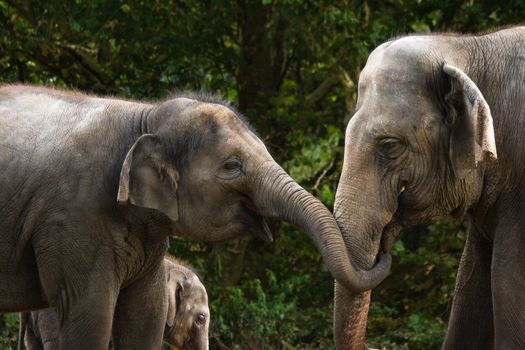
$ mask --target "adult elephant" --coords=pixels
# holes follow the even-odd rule
[[[342,230],[352,260],[363,270],[373,266],[380,252],[388,252],[400,229],[441,217],[462,217],[466,214],[470,222],[468,235],[459,270],[444,349],[525,349],[525,227],[525,157],[525,27],[516,27],[482,35],[432,35],[403,37],[384,43],[372,52],[360,76],[356,110],[347,127],[344,165],[335,200],[335,217]],[[334,337],[338,349],[363,349],[370,292],[360,293],[336,283]]]
[[[166,315],[164,272],[162,262],[169,234],[201,241],[219,241],[252,232],[271,239],[263,217],[280,218],[297,224],[312,238],[334,278],[349,286],[357,283],[363,291],[373,286],[385,275],[388,258],[371,280],[365,272],[354,270],[348,256],[337,224],[328,210],[290,178],[272,158],[263,144],[240,115],[226,104],[217,100],[196,96],[176,97],[154,104],[100,98],[38,87],[5,85],[0,91],[0,311],[18,311],[54,306],[60,319],[59,342],[62,349],[107,349],[112,329],[115,349],[152,349],[161,347]],[[149,300],[160,301],[152,305]]]

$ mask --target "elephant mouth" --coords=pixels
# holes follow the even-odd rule
[[[395,221],[392,221],[386,225],[383,230],[381,238],[381,250],[385,253],[389,253],[391,250],[396,238],[398,237],[402,228],[402,225]]]
[[[267,243],[273,242],[273,237],[268,224],[264,217],[260,215],[256,212],[254,207],[249,203],[244,202],[243,205],[244,208],[242,216],[243,216],[242,220],[250,229],[250,233]]]
[[[271,231],[267,222],[263,217],[257,215],[258,223],[256,227],[255,227],[253,231],[254,235],[267,243],[272,243],[274,239],[273,238]]]

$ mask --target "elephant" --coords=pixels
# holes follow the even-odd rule
[[[152,349],[161,347],[167,307],[162,263],[170,235],[198,241],[221,241],[252,233],[271,241],[266,219],[282,219],[298,226],[312,239],[332,276],[344,285],[366,290],[375,286],[388,272],[390,261],[387,256],[373,271],[356,270],[348,256],[341,232],[333,216],[323,204],[299,185],[277,164],[245,118],[225,101],[207,94],[182,93],[154,103],[95,96],[49,88],[23,85],[2,85],[0,89],[0,231],[0,311],[15,312],[51,307],[57,310],[59,322],[59,343],[61,349],[107,349],[112,335],[116,349]],[[154,306],[148,300],[160,300]]]
[[[166,275],[168,306],[168,310],[164,335],[164,341],[178,350],[207,350],[209,341],[208,333],[210,320],[210,312],[208,304],[208,296],[205,288],[197,275],[190,266],[178,260],[169,257],[164,260],[166,267]]]
[[[401,229],[447,217],[466,218],[468,222],[467,237],[459,267],[443,349],[525,349],[525,260],[522,253],[525,249],[524,183],[525,115],[525,27],[514,27],[481,34],[437,34],[404,36],[383,43],[370,54],[359,78],[356,109],[346,128],[343,167],[336,194],[334,213],[349,251],[350,258],[357,268],[366,270],[374,266],[379,255],[388,254]],[[334,338],[337,349],[363,349],[370,293],[347,287],[336,281],[334,308]]]
[[[168,303],[167,315],[163,338],[166,343],[178,350],[208,350],[208,333],[210,318],[207,293],[205,287],[189,265],[171,256],[166,256],[163,261],[167,286],[167,292],[165,298]],[[29,312],[28,311],[20,313],[20,323],[19,350],[58,350],[58,321],[56,312],[52,307]],[[156,303],[156,299],[149,302]],[[112,349],[112,343],[108,348]]]

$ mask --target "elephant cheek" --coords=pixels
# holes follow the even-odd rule
[[[175,349],[178,350],[184,349],[183,344],[180,337],[179,330],[175,327],[170,328],[166,325],[165,332],[164,341]]]
[[[181,349],[184,350],[186,349],[191,350],[208,350],[207,343],[207,336],[206,332],[202,329],[192,328]]]

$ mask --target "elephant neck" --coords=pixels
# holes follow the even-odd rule
[[[475,227],[477,233],[483,238],[489,241],[493,240],[496,234],[498,227],[515,226],[525,227],[525,218],[521,211],[519,203],[522,203],[525,199],[524,185],[512,166],[498,160],[497,164],[486,166],[480,195],[477,202],[473,204],[468,212],[468,216],[471,224]]]
[[[172,221],[166,216],[155,209],[141,208],[130,205],[119,207],[119,209],[128,227],[137,229],[131,229],[128,234],[135,236],[143,241],[147,241],[153,243],[167,241],[168,237],[176,234]]]
[[[153,129],[151,123],[151,117],[153,110],[154,112],[154,107],[150,107],[152,108],[145,108],[141,110],[138,117],[138,121],[140,133],[142,135],[150,133],[153,133]]]

